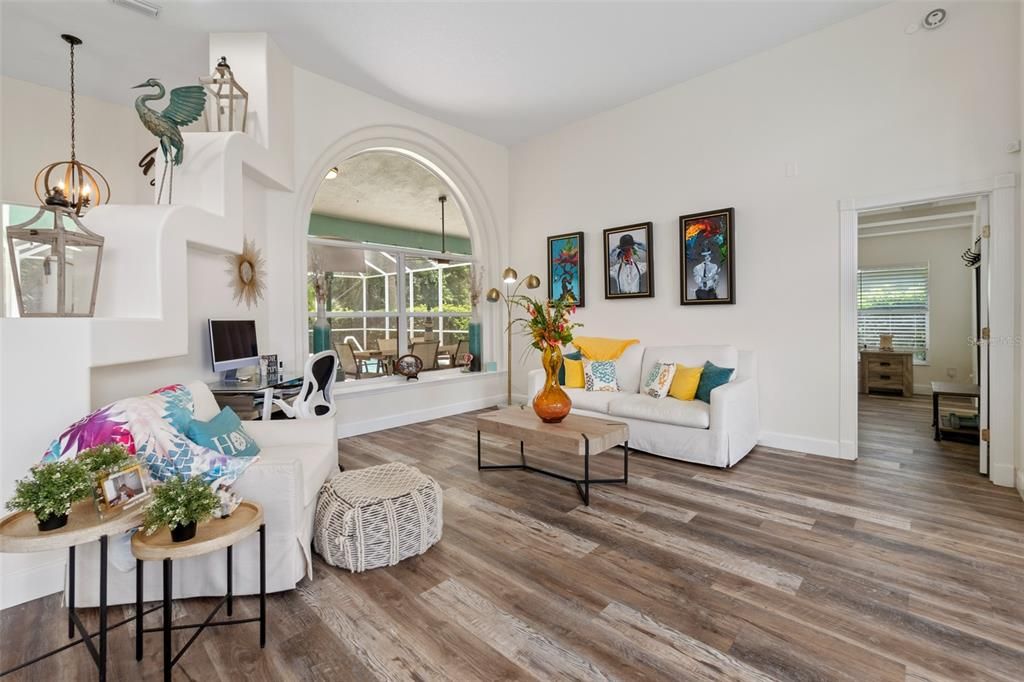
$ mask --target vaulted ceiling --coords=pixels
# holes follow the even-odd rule
[[[441,211],[438,196],[449,194],[446,185],[428,169],[401,154],[385,152],[369,152],[351,158],[340,164],[338,177],[323,181],[314,199],[313,212],[356,221],[400,227],[435,233],[440,233]],[[468,229],[455,201],[446,201],[445,212],[445,230],[449,236],[469,237]]]
[[[798,0],[658,2],[602,2],[356,3],[291,1],[147,0],[163,6],[159,18],[153,19],[103,0],[64,2],[4,0],[0,5],[3,74],[57,88],[67,88],[66,45],[57,36],[69,31],[86,40],[78,55],[80,92],[130,106],[132,85],[154,76],[172,84],[190,83],[212,68],[206,61],[208,32],[267,31],[297,65],[504,144],[518,142],[710,71],[884,4],[869,0]]]

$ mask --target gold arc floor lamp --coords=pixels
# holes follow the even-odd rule
[[[537,275],[531,274],[519,279],[517,271],[511,267],[505,267],[502,276],[504,287],[504,291],[492,287],[486,294],[486,300],[491,303],[504,302],[507,310],[507,321],[505,330],[507,339],[507,403],[512,406],[512,380],[511,365],[512,343],[512,310],[514,306],[514,300],[523,284],[529,289],[537,289],[541,283]]]

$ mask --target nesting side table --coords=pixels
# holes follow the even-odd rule
[[[31,512],[18,512],[0,519],[0,553],[24,553],[68,549],[68,638],[74,639],[76,631],[81,635],[78,639],[0,673],[0,678],[84,642],[97,668],[99,680],[105,682],[107,670],[107,638],[109,630],[137,619],[133,616],[111,625],[107,621],[107,554],[108,538],[140,526],[143,511],[139,508],[114,511],[101,517],[90,499],[73,504],[66,526],[58,529],[42,532],[38,530],[36,517]],[[95,541],[99,541],[99,630],[89,634],[79,617],[75,607],[75,547]]]
[[[266,645],[266,568],[265,527],[262,507],[257,502],[243,501],[229,517],[213,520],[200,524],[193,539],[183,542],[172,542],[168,528],[164,528],[151,535],[139,532],[132,537],[132,551],[136,559],[136,613],[144,614],[163,609],[163,623],[161,628],[145,628],[141,617],[136,619],[136,661],[143,658],[143,633],[163,632],[163,658],[164,680],[170,682],[172,668],[207,626],[220,626],[259,622],[259,639],[261,649]],[[173,561],[202,555],[226,548],[227,564],[227,592],[202,623],[172,625],[172,589]],[[231,618],[233,609],[233,545],[256,532],[259,532],[259,555],[260,596],[258,617],[216,621],[212,620],[226,604],[226,615]],[[143,612],[143,561],[163,561],[163,599],[161,605]],[[177,653],[172,653],[172,631],[180,629],[196,629],[190,639]]]

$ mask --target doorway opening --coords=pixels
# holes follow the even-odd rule
[[[988,471],[988,454],[981,436],[987,422],[988,355],[979,340],[988,324],[988,245],[982,235],[989,222],[988,196],[978,195],[889,206],[857,212],[856,323],[859,455],[891,465],[930,468]]]

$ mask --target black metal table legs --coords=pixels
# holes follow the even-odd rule
[[[68,548],[68,575],[69,579],[68,598],[68,635],[72,642],[13,667],[0,673],[1,677],[30,666],[35,663],[80,644],[85,644],[97,668],[99,680],[105,682],[107,671],[107,637],[110,630],[130,622],[133,618],[127,618],[112,625],[108,625],[107,612],[107,552],[108,540],[107,536],[102,536],[99,541],[100,546],[99,587],[99,619],[98,630],[92,634],[88,632],[77,613],[75,601],[75,581],[76,555],[74,545]],[[74,639],[76,631],[81,635],[78,639]]]
[[[226,607],[227,616],[231,618],[233,611],[233,546],[226,547],[227,567],[226,582],[227,588],[224,596],[201,623],[172,625],[173,574],[173,560],[162,559],[162,602],[148,611],[142,612],[143,589],[142,560],[137,560],[136,603],[136,612],[143,615],[158,610],[163,610],[162,626],[158,628],[144,628],[141,617],[136,621],[136,659],[141,660],[143,652],[143,633],[161,632],[163,637],[163,657],[164,681],[170,682],[173,668],[206,627],[233,625],[258,622],[260,647],[264,649],[266,641],[266,558],[265,523],[259,526],[259,574],[260,586],[259,616],[226,620],[213,620],[221,608]],[[173,630],[195,629],[188,641],[175,654],[172,639]]]
[[[526,461],[524,441],[520,441],[520,464],[496,465],[486,465],[482,463],[481,431],[477,430],[477,448],[478,470],[488,470],[515,469],[529,471],[573,483],[584,505],[589,506],[590,502],[590,484],[628,484],[628,467],[629,447],[628,440],[623,443],[623,478],[611,479],[594,479],[590,477],[590,441],[584,434],[584,479],[577,479],[558,473],[528,465]]]

